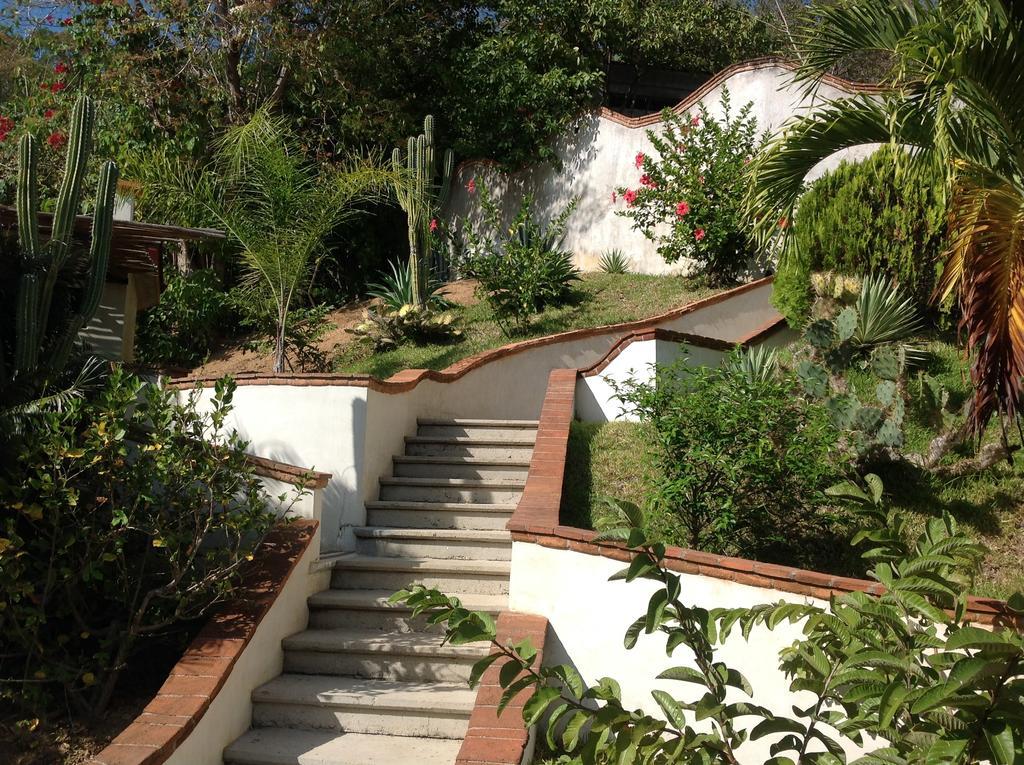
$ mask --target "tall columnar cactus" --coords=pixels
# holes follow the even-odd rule
[[[430,222],[447,201],[454,167],[454,155],[450,149],[444,151],[442,166],[439,174],[436,162],[437,150],[434,137],[434,117],[429,115],[424,119],[424,133],[408,139],[404,162],[401,149],[395,147],[392,158],[395,169],[403,169],[409,174],[405,184],[400,187],[398,195],[399,201],[408,218],[409,252],[414,304],[420,307],[425,299],[425,285],[429,281],[425,272],[429,253]]]
[[[43,243],[38,224],[38,143],[32,134],[23,135],[19,145],[19,166],[16,199],[18,250],[12,283],[14,313],[13,330],[0,345],[0,376],[5,386],[14,383],[32,385],[64,369],[78,333],[93,317],[99,305],[108,265],[112,234],[114,200],[118,171],[114,162],[105,162],[100,172],[93,222],[91,246],[87,252],[73,245],[73,227],[80,203],[82,181],[90,154],[94,107],[90,99],[81,97],[73,110],[64,175],[58,195],[49,239]]]

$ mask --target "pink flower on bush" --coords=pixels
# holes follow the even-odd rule
[[[62,24],[65,26],[70,26],[74,23],[72,18],[68,17],[64,19],[63,18]]]
[[[429,226],[429,230],[434,233],[438,228],[438,222],[436,218],[430,221]]]
[[[705,238],[706,233],[703,228],[697,228],[694,233],[695,240],[699,242]]]
[[[778,227],[784,229],[788,228],[789,222],[787,217],[783,215],[778,221]]]
[[[66,88],[66,84],[62,81],[58,81],[53,83],[50,87],[50,91],[55,94],[61,92]]]
[[[55,131],[47,137],[47,142],[50,147],[56,149],[62,147],[66,142],[66,136],[62,133],[58,131]]]
[[[475,178],[471,178],[466,185],[466,188],[469,194],[475,193],[476,187]]]
[[[15,127],[15,123],[13,119],[9,117],[5,116],[0,116],[0,131],[5,133],[9,133]]]
[[[62,75],[68,71],[68,67],[65,63],[61,62],[55,65],[54,70],[55,74]]]
[[[693,127],[699,125],[700,120],[700,116],[695,116],[691,118],[690,123]]]
[[[685,201],[680,201],[676,206],[676,213],[677,217],[682,217],[688,214],[690,210],[690,205]]]
[[[644,164],[645,156],[642,152],[638,152],[635,158],[635,166],[638,170]]]
[[[640,184],[646,187],[651,188],[656,188],[657,185],[649,175],[645,173],[640,178]]]
[[[46,109],[43,114],[44,118],[48,120],[52,119],[56,113],[54,109]]]
[[[623,198],[628,206],[633,206],[637,197],[637,192],[631,189],[627,189],[623,194]]]

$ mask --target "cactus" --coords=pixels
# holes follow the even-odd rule
[[[868,434],[874,434],[881,424],[885,416],[884,412],[877,407],[863,406],[855,412],[853,420],[853,425],[855,429],[862,431]]]
[[[799,364],[796,371],[798,378],[802,384],[805,391],[809,396],[816,398],[824,398],[828,395],[829,385],[828,374],[824,368],[813,362],[805,360]]]
[[[836,331],[832,322],[825,319],[820,319],[811,323],[805,331],[805,338],[812,347],[820,352],[825,352],[835,343],[836,337]]]
[[[905,369],[905,354],[902,349],[896,350],[891,347],[883,346],[874,350],[870,358],[871,369],[876,375],[884,380],[894,381],[900,378]]]
[[[896,399],[897,389],[896,383],[891,380],[886,379],[876,385],[876,397],[879,403],[884,407],[891,407],[894,403]]]
[[[400,185],[398,196],[399,203],[407,215],[408,227],[410,268],[412,279],[414,305],[421,306],[425,299],[427,276],[425,272],[429,250],[430,222],[438,210],[447,203],[454,166],[454,155],[450,149],[445,151],[439,177],[437,172],[436,159],[437,151],[434,138],[434,118],[429,114],[424,121],[424,132],[418,136],[408,138],[404,162],[400,148],[393,149],[392,161],[396,170],[404,169],[408,175],[405,184]]]
[[[35,386],[64,369],[78,334],[93,317],[100,301],[110,253],[114,199],[118,173],[116,165],[109,161],[101,168],[94,215],[91,245],[87,253],[73,244],[73,229],[80,202],[82,181],[90,154],[94,108],[90,99],[82,96],[74,107],[63,180],[57,197],[50,238],[43,245],[38,226],[38,149],[35,137],[28,133],[20,140],[16,203],[18,230],[18,252],[15,280],[13,335],[8,335],[0,345],[0,377],[5,387],[13,384]]]
[[[840,342],[846,342],[852,338],[858,326],[858,315],[857,310],[851,307],[847,307],[840,312],[836,319],[836,331]]]

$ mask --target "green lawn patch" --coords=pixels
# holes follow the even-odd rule
[[[455,308],[463,338],[451,344],[405,345],[387,352],[375,353],[367,345],[355,343],[345,346],[334,362],[335,372],[366,373],[383,379],[407,368],[441,369],[463,358],[516,341],[572,330],[640,320],[666,312],[717,292],[680,277],[623,274],[585,273],[578,285],[578,297],[571,304],[547,309],[533,319],[528,332],[507,337],[496,322],[490,306],[484,301],[468,307]]]

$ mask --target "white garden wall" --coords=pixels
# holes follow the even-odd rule
[[[655,244],[631,228],[631,220],[615,214],[625,208],[622,201],[612,204],[611,193],[617,186],[637,187],[639,174],[633,162],[637,153],[653,154],[653,148],[646,134],[645,120],[628,119],[607,110],[582,115],[553,142],[562,167],[538,163],[510,176],[500,174],[493,163],[478,161],[465,162],[457,170],[447,214],[457,221],[479,222],[479,208],[466,186],[470,178],[485,182],[499,200],[507,219],[511,220],[524,193],[533,193],[540,218],[547,220],[558,214],[575,195],[580,197],[579,205],[569,220],[564,245],[575,254],[579,267],[596,271],[601,253],[613,248],[622,249],[630,258],[632,271],[644,273],[669,273],[688,269],[688,263],[668,265],[657,255]],[[721,89],[728,87],[734,115],[748,102],[753,103],[751,114],[756,118],[759,131],[777,132],[788,119],[813,109],[827,99],[849,95],[853,90],[840,81],[823,82],[815,97],[805,97],[801,86],[792,83],[792,68],[777,60],[765,60],[729,67],[676,109],[681,112],[696,112],[698,103],[704,104],[716,118],[721,118]],[[863,158],[878,146],[873,144],[837,153],[823,162],[808,176],[813,179],[845,158]]]
[[[650,691],[659,688],[685,700],[696,701],[700,695],[698,685],[655,679],[660,672],[672,666],[695,666],[688,648],[678,648],[672,657],[666,656],[664,635],[642,635],[633,650],[625,650],[622,637],[632,622],[646,612],[647,602],[656,585],[645,580],[629,583],[607,580],[627,564],[601,557],[567,550],[557,550],[530,543],[513,542],[510,610],[546,616],[550,622],[544,663],[571,663],[589,685],[607,675],[619,681],[626,708],[641,708],[654,715],[661,715]],[[748,641],[736,630],[716,657],[745,675],[755,691],[753,701],[779,714],[792,716],[792,704],[806,706],[814,701],[811,693],[790,693],[787,681],[778,667],[778,651],[800,637],[799,625],[782,624],[773,631],[756,628]],[[744,585],[713,577],[681,574],[683,602],[708,607],[745,607],[782,600],[828,606],[825,602],[788,593]],[[768,746],[781,736],[770,736],[742,747],[742,762],[763,762],[769,758]],[[735,691],[728,701],[750,701],[741,691]],[[848,752],[851,758],[863,752],[851,746]]]

